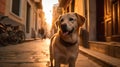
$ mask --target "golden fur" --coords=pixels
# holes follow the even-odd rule
[[[57,33],[53,35],[52,39],[51,37],[50,50],[50,55],[51,67],[53,67],[53,60],[55,60],[55,67],[60,67],[61,64],[69,64],[69,67],[75,67],[75,62],[78,55],[78,50],[79,46],[78,48],[79,44],[78,46],[79,38],[79,33],[78,35],[79,31],[79,27],[83,25],[85,20],[86,19],[82,16],[76,13],[68,13],[66,14],[65,14],[59,17],[59,18],[56,23],[56,24],[58,28],[58,29]]]

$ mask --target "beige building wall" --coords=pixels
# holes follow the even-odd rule
[[[12,13],[11,8],[12,8],[12,0],[6,0],[6,11],[5,11],[5,15],[8,16],[10,19],[13,20],[14,22],[22,25],[25,27],[23,29],[24,29],[26,36],[26,39],[30,39],[32,37],[32,33],[33,33],[32,29],[34,30],[36,35],[37,35],[38,30],[39,26],[37,26],[38,27],[37,29],[35,29],[35,25],[37,21],[37,24],[40,24],[40,22],[38,21],[39,19],[38,18],[41,18],[37,16],[38,12],[37,12],[38,11],[36,7],[35,3],[31,2],[31,0],[20,0],[20,16],[18,16],[13,13]],[[29,26],[30,27],[30,30],[29,30],[30,32],[29,33],[26,33],[26,19],[27,19],[26,16],[27,15],[27,3],[29,3],[30,7],[32,8],[30,9],[30,26]],[[37,19],[36,18],[37,18]]]
[[[24,22],[26,18],[25,19],[26,13],[26,2],[28,1],[24,0],[20,0],[21,3],[20,6],[21,4],[20,9],[20,16],[18,16],[11,12],[13,11],[11,11],[12,5],[12,0],[6,0],[6,10],[5,15],[14,20],[17,22],[22,23],[20,24],[24,24]]]
[[[84,5],[84,0],[75,0],[75,9],[74,10],[76,11],[73,11],[83,16],[85,16]]]
[[[28,0],[28,2],[31,8],[30,9],[30,25],[29,23],[30,27],[29,25],[30,29],[29,28],[30,32],[31,33],[26,33],[26,38],[28,38],[28,39],[32,37],[34,37],[35,31],[34,24],[35,26],[35,18],[34,20],[35,17],[34,8],[35,10],[34,5],[29,1],[31,0]],[[27,3],[26,2],[26,4],[27,4]],[[27,10],[27,7],[26,8]],[[25,12],[26,12],[26,11],[25,10]],[[26,29],[25,28],[25,30],[26,30]]]
[[[3,16],[5,12],[6,0],[0,0],[0,17],[2,14]]]
[[[85,6],[84,2],[86,1],[82,0],[75,0],[75,5],[74,12],[75,12],[85,17],[85,7],[84,4]],[[81,27],[86,28],[86,25],[85,27],[86,23]]]
[[[74,12],[75,12],[85,17],[86,19],[85,14],[85,0],[75,0],[75,5]],[[87,23],[85,21],[85,24],[81,27],[83,28],[87,29],[86,28]]]
[[[88,26],[89,36],[89,40],[92,41],[96,41],[96,22],[97,24],[96,19],[96,0],[87,0],[87,20]]]
[[[54,4],[53,9],[53,11],[52,18],[53,16],[52,21],[52,26],[50,32],[51,36],[52,35],[57,32],[57,29],[56,24],[55,24],[58,18],[62,13],[62,9],[61,11],[62,8],[58,7],[58,4]]]
[[[89,35],[89,40],[94,41],[96,40],[96,0],[85,0],[87,1],[83,0],[75,0],[75,7],[74,12],[75,12],[83,16],[86,18],[86,22],[85,23],[82,27],[86,29],[87,31],[88,29]],[[85,12],[87,12],[87,16],[85,17]],[[86,9],[87,11],[84,10]],[[84,6],[86,5],[86,7]],[[85,3],[86,1],[86,4]]]

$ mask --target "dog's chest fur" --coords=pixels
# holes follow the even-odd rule
[[[76,42],[75,44],[68,47],[64,46],[64,45],[62,42],[61,44],[60,37],[61,36],[58,35],[54,36],[54,37],[52,41],[53,43],[53,49],[54,47],[53,51],[54,53],[54,57],[59,60],[61,60],[61,62],[66,63],[69,61],[70,61],[71,58],[75,58],[74,59],[77,57],[78,53],[78,45]]]

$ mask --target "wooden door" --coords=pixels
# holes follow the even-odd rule
[[[106,41],[116,41],[120,42],[120,0],[104,0],[104,17],[105,29],[105,33]]]

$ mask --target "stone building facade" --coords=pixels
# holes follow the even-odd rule
[[[40,27],[40,23],[42,23],[41,20],[41,15],[40,15],[42,12],[42,4],[41,6],[42,0],[0,0],[0,16],[7,16],[9,17],[5,19],[4,22],[6,24],[12,24],[14,26],[18,25],[22,27],[20,28],[25,32],[26,38],[26,39],[30,39],[33,38],[38,37],[38,30]]]
[[[58,18],[61,14],[61,10],[58,6],[58,4],[54,4],[53,9],[52,18],[53,16],[52,20],[52,24],[50,32],[51,36],[52,35],[57,32],[57,28],[55,24]]]
[[[3,15],[5,14],[5,10],[6,0],[1,0],[0,5],[1,3],[0,10],[0,14]]]
[[[103,54],[111,56],[116,58],[120,58],[120,53],[119,55],[120,49],[120,36],[119,38],[120,32],[119,34],[120,30],[120,23],[119,25],[120,21],[119,19],[120,13],[120,1],[118,0],[58,0],[59,2],[59,7],[57,8],[61,8],[62,13],[61,14],[67,13],[70,12],[75,12],[85,17],[86,19],[86,21],[84,25],[83,24],[83,28],[87,30],[89,34],[89,49],[92,50],[96,51],[100,53],[104,53]]]
[[[84,26],[83,27],[88,30],[90,37],[89,35],[89,40],[92,41],[113,41],[120,42],[119,35],[120,35],[119,32],[119,26],[120,28],[119,24],[120,20],[119,22],[119,16],[120,12],[119,14],[120,1],[118,0],[109,0],[111,1],[107,0],[109,1],[103,0],[69,0],[63,1],[65,0],[59,0],[59,8],[60,8],[64,9],[62,11],[63,14],[69,12],[75,12],[86,17],[86,22]],[[109,20],[110,22],[110,23],[108,22]]]

